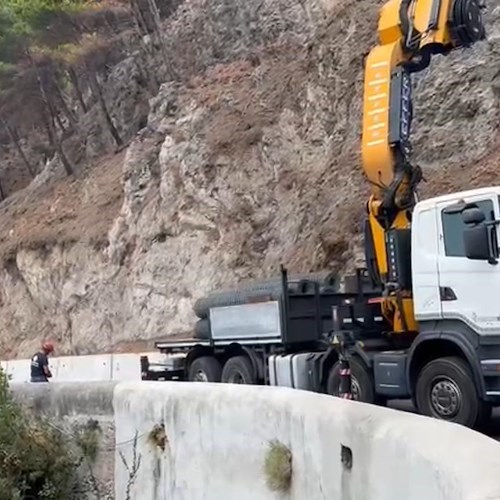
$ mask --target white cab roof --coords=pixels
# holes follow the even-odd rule
[[[500,195],[500,186],[496,185],[498,186],[493,186],[458,192],[455,192],[419,201],[416,208],[421,210],[430,208],[434,206],[438,203],[449,201],[452,202],[457,200],[461,198],[465,198],[473,196],[482,195],[486,196],[489,195]]]

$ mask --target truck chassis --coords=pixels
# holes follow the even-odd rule
[[[151,364],[146,356],[141,358],[142,380],[171,380],[252,384],[285,386],[338,396],[340,387],[339,339],[345,347],[351,368],[353,399],[382,406],[390,399],[412,399],[419,413],[473,427],[481,426],[488,420],[493,406],[498,406],[500,392],[486,390],[499,384],[500,346],[494,348],[499,354],[493,360],[488,349],[476,349],[471,357],[469,346],[462,346],[456,338],[426,338],[420,334],[407,335],[391,332],[381,313],[380,291],[370,284],[365,270],[358,270],[344,291],[322,291],[317,283],[311,282],[307,292],[297,290],[282,268],[281,292],[278,298],[253,297],[248,303],[210,308],[211,329],[207,339],[185,339],[155,343],[155,347],[166,356],[163,364]]]

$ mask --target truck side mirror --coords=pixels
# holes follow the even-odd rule
[[[464,228],[464,239],[465,253],[467,258],[473,260],[496,260],[491,249],[490,240],[490,236],[491,228],[483,224],[472,227]]]
[[[482,210],[477,207],[470,207],[465,209],[462,213],[462,218],[464,223],[468,225],[475,224],[480,224],[485,221],[485,215]]]
[[[492,264],[497,264],[498,254],[498,243],[496,235],[496,222],[490,223],[485,222],[486,218],[484,212],[477,207],[477,205],[472,204],[465,207],[462,212],[462,219],[466,226],[463,233],[465,251],[466,257],[472,260],[485,260]]]

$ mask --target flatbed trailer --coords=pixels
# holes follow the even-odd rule
[[[382,373],[389,360],[395,381],[403,378],[404,363],[394,362],[394,350],[404,351],[411,343],[412,339],[381,337],[380,332],[388,328],[380,310],[380,291],[370,284],[365,270],[359,269],[355,276],[350,277],[344,289],[321,290],[319,283],[310,282],[306,292],[296,290],[297,282],[288,278],[287,272],[283,268],[281,278],[281,293],[274,299],[258,296],[251,297],[248,303],[210,308],[209,319],[211,328],[207,339],[190,338],[156,342],[155,348],[166,355],[164,364],[151,365],[145,355],[141,361],[142,380],[172,380],[277,385],[337,395],[340,387],[338,351],[335,341],[340,336],[349,342],[353,370],[353,391],[355,399],[379,404],[386,397],[401,397],[406,388],[386,384]],[[378,378],[374,381],[371,373],[376,373]]]

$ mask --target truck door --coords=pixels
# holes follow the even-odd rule
[[[485,334],[498,332],[500,328],[500,265],[493,265],[485,261],[470,260],[465,255],[463,236],[464,225],[461,213],[446,213],[445,208],[457,202],[440,202],[437,206],[439,239],[438,244],[439,252],[438,263],[440,296],[443,319],[455,319],[463,321],[479,333]],[[485,215],[487,220],[499,220],[499,209],[498,196],[493,194],[489,195],[483,195],[468,196],[464,201],[476,203]]]

